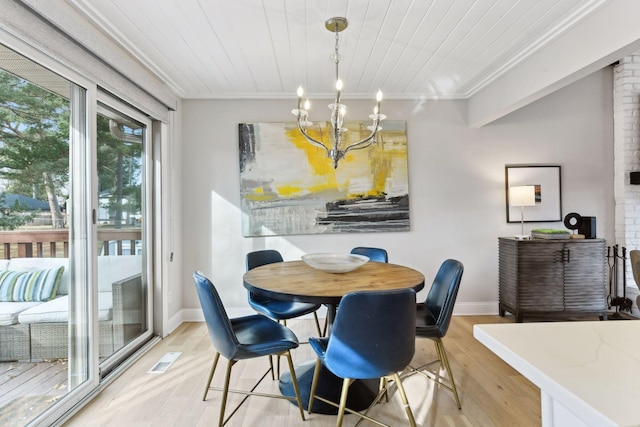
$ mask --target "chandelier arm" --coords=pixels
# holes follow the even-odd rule
[[[373,140],[377,133],[378,129],[379,121],[375,120],[373,125],[373,129],[369,135],[360,141],[350,145],[342,152],[345,154],[351,150],[356,150],[365,148],[372,144]]]
[[[325,144],[320,141],[316,140],[307,134],[306,132],[300,124],[299,122],[298,125],[298,129],[307,140],[307,141],[316,146],[325,149],[328,153],[330,150]]]

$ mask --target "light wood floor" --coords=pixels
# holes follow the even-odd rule
[[[220,392],[210,391],[206,402],[201,400],[214,352],[204,323],[185,323],[148,353],[105,390],[69,422],[66,426],[217,426],[220,400]],[[443,344],[447,349],[462,403],[462,410],[457,409],[452,393],[446,389],[434,386],[434,382],[419,375],[410,376],[404,382],[417,423],[421,426],[537,426],[541,424],[539,390],[472,337],[473,324],[513,322],[513,318],[501,318],[497,316],[455,316]],[[307,419],[303,423],[295,406],[284,400],[252,397],[227,425],[247,427],[266,426],[286,427],[291,426],[323,427],[335,425],[335,416],[304,413]],[[252,385],[253,379],[267,368],[268,362],[266,358],[236,363],[232,373],[232,387],[239,388]],[[408,425],[398,394],[394,393],[389,403],[378,404],[371,413],[392,426]],[[165,374],[147,374],[148,371],[165,352],[183,352],[181,356]],[[413,365],[429,362],[435,355],[434,345],[429,339],[418,339]],[[300,339],[304,339],[315,330],[312,319],[288,322]],[[293,352],[294,363],[312,359],[314,354],[308,345],[303,344]],[[263,391],[278,392],[277,382],[267,378],[261,387]],[[222,360],[212,384],[221,384],[226,361]],[[353,426],[358,418],[352,415],[346,415],[344,426]],[[228,409],[240,399],[240,395],[230,395]],[[375,425],[363,421],[362,426]]]

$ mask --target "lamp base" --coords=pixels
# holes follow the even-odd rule
[[[518,240],[530,240],[531,238],[531,236],[529,235],[515,235],[515,239]]]

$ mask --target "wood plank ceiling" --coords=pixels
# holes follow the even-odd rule
[[[608,0],[233,0],[70,0],[75,7],[160,77],[180,98],[292,98],[301,83],[312,97],[330,97],[333,89],[335,69],[330,57],[334,49],[335,36],[324,28],[325,19],[335,16],[346,16],[350,26],[340,35],[340,74],[344,84],[344,96],[350,98],[373,98],[380,87],[387,99],[467,99],[574,25],[598,10]]]

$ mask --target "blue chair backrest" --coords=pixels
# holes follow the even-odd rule
[[[327,367],[339,377],[360,379],[377,378],[404,369],[412,359],[415,351],[415,311],[416,297],[413,289],[401,289],[387,291],[355,292],[345,295],[341,300],[331,334],[324,361]]]
[[[351,250],[351,254],[355,254],[367,256],[371,261],[378,262],[388,263],[388,254],[386,250],[381,248],[365,247],[356,247]]]
[[[246,267],[247,271],[260,266],[272,263],[283,262],[283,259],[280,253],[276,250],[260,250],[258,251],[251,252],[246,255]]]
[[[211,281],[198,271],[193,274],[195,285],[202,308],[211,340],[216,350],[226,358],[232,360],[236,353],[239,343],[235,334],[228,316],[217,291]]]
[[[457,260],[449,259],[442,263],[435,277],[424,304],[427,311],[431,314],[442,337],[446,334],[450,323],[457,295],[464,269],[463,264]]]

